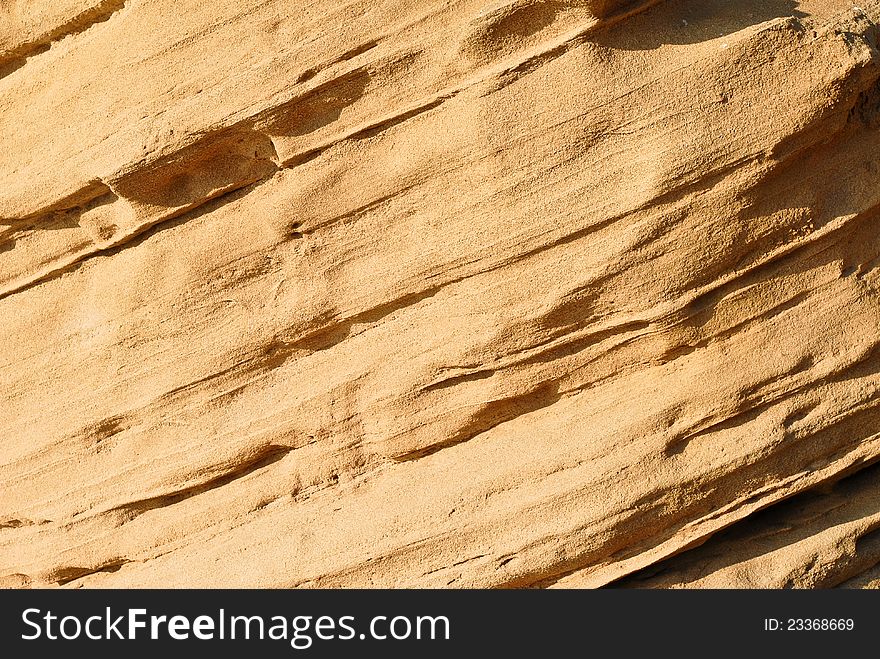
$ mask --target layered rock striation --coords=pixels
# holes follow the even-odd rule
[[[338,1],[1,0],[0,19],[0,578],[6,587],[599,587],[815,587],[877,584],[880,419],[880,3],[836,0],[570,0]]]

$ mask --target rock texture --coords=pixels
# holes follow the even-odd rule
[[[880,452],[880,2],[836,0],[360,0],[293,3],[280,0],[0,0],[0,584],[61,587],[321,587],[872,586],[880,582],[880,470],[871,466]]]

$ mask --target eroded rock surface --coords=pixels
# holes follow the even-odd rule
[[[0,0],[0,576],[7,587],[357,586],[498,587],[635,585],[660,587],[876,585],[880,427],[880,2],[832,0],[521,0],[391,1],[126,0]]]

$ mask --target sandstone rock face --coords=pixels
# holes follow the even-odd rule
[[[322,587],[871,586],[880,582],[880,471],[871,466],[880,452],[880,1],[754,0],[396,0],[288,2],[281,0],[0,0],[0,583],[7,587]]]

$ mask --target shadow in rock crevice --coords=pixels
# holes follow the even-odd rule
[[[654,588],[695,581],[711,573],[723,571],[795,546],[821,533],[874,517],[880,512],[880,465],[875,462],[866,465],[860,470],[833,483],[823,484],[756,513],[711,537],[703,544],[646,568],[609,585],[613,588]],[[866,522],[866,528],[855,538],[857,551],[850,561],[842,561],[839,570],[817,575],[818,587],[833,587],[868,566],[875,564],[880,555],[877,526]]]
[[[726,36],[773,19],[786,17],[805,18],[808,14],[799,10],[799,2],[790,0],[667,0],[608,29],[592,36],[590,41],[598,45],[619,50],[651,50],[667,44],[678,45],[695,44]]]

